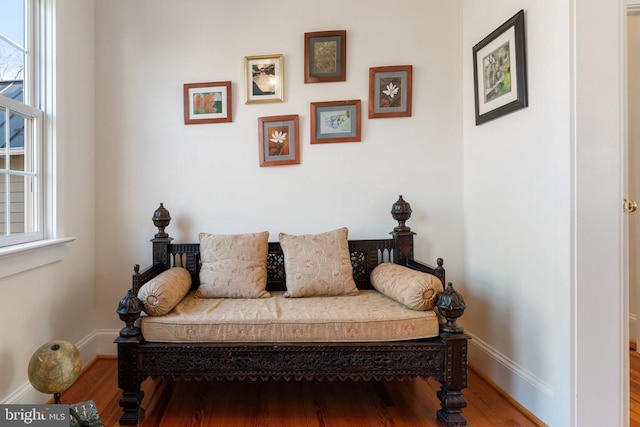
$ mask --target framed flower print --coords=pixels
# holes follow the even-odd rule
[[[300,164],[299,123],[299,115],[281,115],[279,116],[258,117],[259,149],[259,156],[260,166],[270,166]]]
[[[412,65],[396,66],[372,67],[369,71],[369,118],[402,117],[410,117],[412,114]]]

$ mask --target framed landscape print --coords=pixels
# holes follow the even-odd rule
[[[347,101],[319,102],[311,103],[311,143],[356,142],[361,140],[361,100],[349,100]]]
[[[183,92],[184,104],[184,124],[232,122],[232,104],[231,81],[223,81],[221,82],[215,82],[184,84]]]
[[[396,66],[372,67],[369,71],[369,118],[402,117],[410,117],[412,114],[412,65]]]
[[[245,103],[249,104],[253,103],[284,102],[284,59],[282,54],[274,55],[250,56],[245,57]]]
[[[299,139],[299,115],[282,115],[280,116],[258,117],[259,143],[259,152],[260,166],[268,166],[300,164]]]
[[[346,81],[346,30],[338,30],[336,31],[329,31],[305,33],[304,38],[304,79],[305,83],[333,82]]]
[[[519,12],[473,47],[474,80],[475,98],[475,110],[476,126],[516,110],[524,108],[528,105],[527,94],[526,53],[525,47],[524,10],[520,10]]]

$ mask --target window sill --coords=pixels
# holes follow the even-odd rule
[[[49,264],[62,260],[64,253],[64,244],[74,241],[76,237],[64,238],[45,240],[0,248],[0,278],[6,277],[43,266]]]

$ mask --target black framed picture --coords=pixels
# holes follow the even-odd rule
[[[526,57],[525,36],[525,18],[524,9],[520,11],[473,47],[475,107],[476,126],[522,108],[528,106],[527,91]]]

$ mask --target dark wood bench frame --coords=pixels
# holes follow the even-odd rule
[[[467,385],[467,336],[455,322],[465,309],[464,301],[450,284],[437,300],[438,309],[447,322],[441,323],[439,336],[428,339],[387,342],[324,343],[320,342],[298,343],[154,343],[145,341],[138,326],[142,306],[136,295],[142,285],[173,265],[188,268],[193,280],[192,290],[198,287],[200,262],[199,243],[175,244],[164,231],[171,218],[166,210],[159,214],[157,209],[153,220],[159,231],[152,240],[153,265],[145,269],[134,266],[132,285],[118,307],[118,314],[126,324],[116,341],[118,349],[118,383],[123,392],[119,404],[123,409],[120,425],[138,425],[144,418],[142,382],[149,377],[208,380],[267,380],[271,379],[318,380],[386,380],[424,378],[433,377],[442,384],[437,394],[442,406],[437,413],[438,419],[446,426],[463,426],[467,424],[461,412],[467,404],[462,392]],[[369,276],[374,267],[384,260],[436,275],[446,284],[442,258],[438,258],[436,268],[413,259],[413,233],[404,223],[408,216],[402,220],[392,211],[399,224],[388,239],[372,240],[349,240],[355,282],[359,289],[372,289]],[[278,242],[270,243],[267,266],[269,291],[285,290],[284,256]],[[167,218],[160,218],[165,213]]]

